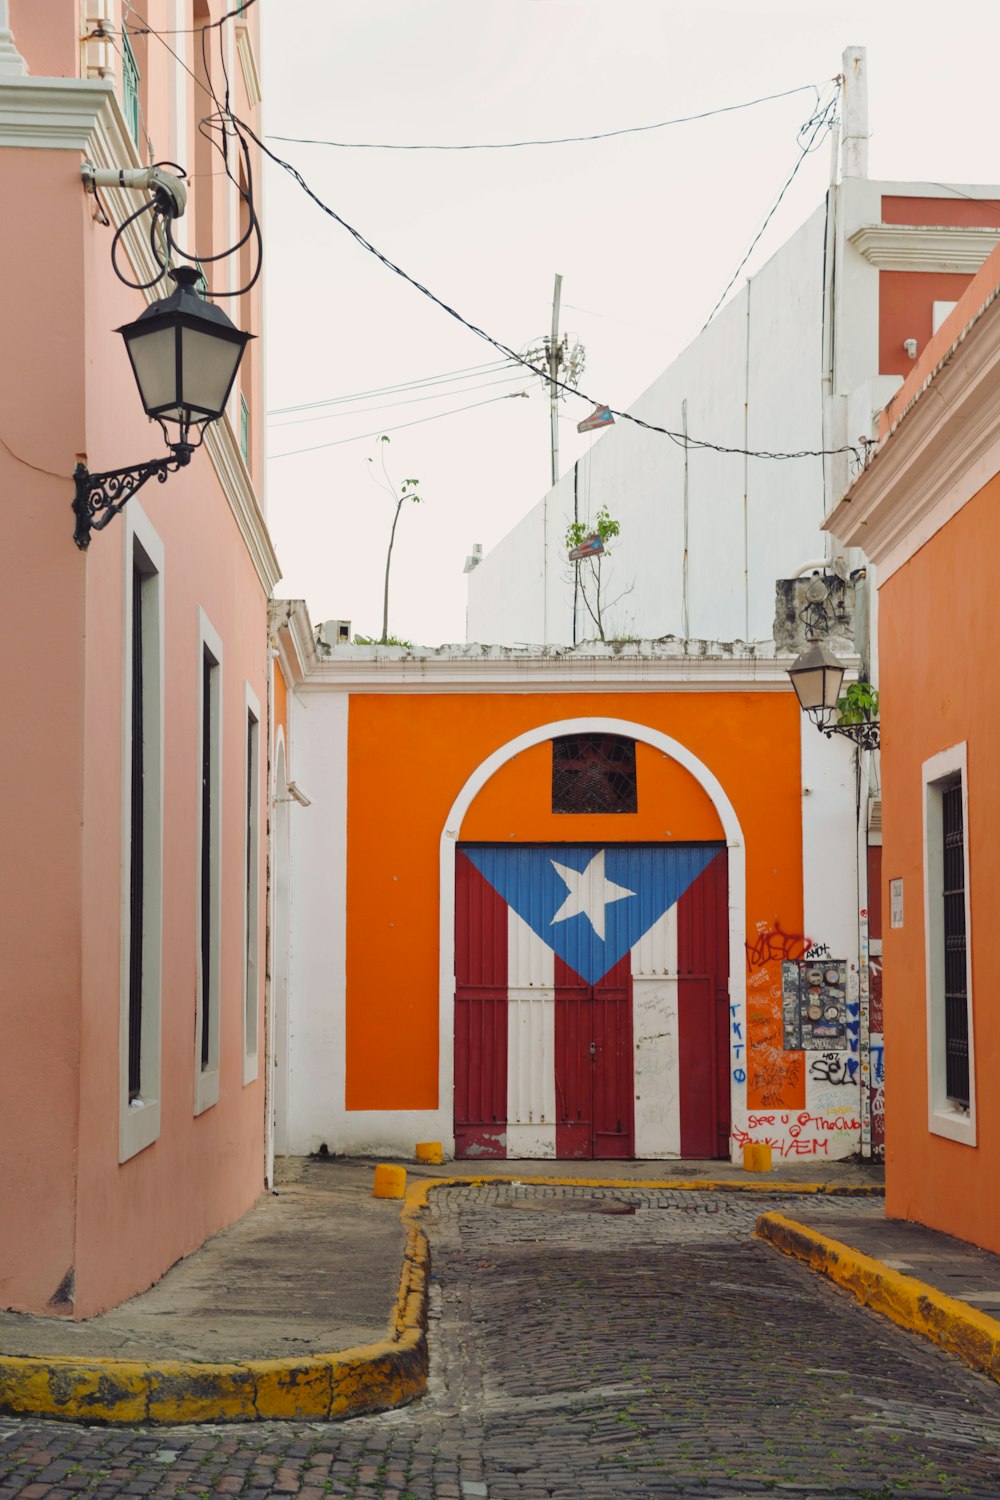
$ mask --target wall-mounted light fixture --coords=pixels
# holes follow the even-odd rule
[[[166,169],[172,162],[143,169],[98,169],[86,162],[80,172],[89,191],[110,186],[147,190],[152,196],[119,227],[112,245],[112,265],[121,279],[140,290],[153,286],[127,280],[114,260],[117,243],[128,224],[147,211],[152,214],[151,245],[162,276],[168,276],[176,286],[171,295],[151,303],[135,321],[120,328],[146,415],[158,421],[171,455],[115,470],[91,473],[83,463],[76,465],[73,508],[76,518],[74,541],[82,551],[89,547],[91,531],[103,529],[139,488],[154,476],[162,484],[170,473],[187,465],[204,438],[205,427],[223,414],[245,348],[252,335],[239,331],[223,311],[200,296],[201,272],[193,265],[170,266],[170,224],[184,213],[187,193],[182,180]],[[165,260],[157,248],[158,237],[168,246]]]
[[[863,704],[850,709],[852,716],[845,717],[841,711],[841,693],[845,668],[820,642],[814,642],[787,670],[801,708],[821,732],[829,738],[836,734],[843,735],[865,750],[879,749],[880,727],[878,719],[870,716],[869,711]]]
[[[223,311],[202,298],[195,289],[201,275],[194,266],[180,266],[169,273],[177,286],[170,296],[150,304],[135,322],[120,327],[146,414],[159,422],[171,455],[111,471],[91,473],[82,462],[75,468],[75,544],[83,551],[89,546],[91,530],[102,530],[150,477],[164,483],[169,473],[187,465],[203,439],[205,427],[223,414],[249,334],[239,331]],[[174,424],[177,435],[172,438],[166,423]]]

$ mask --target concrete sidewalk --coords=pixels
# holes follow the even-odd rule
[[[516,1180],[618,1188],[660,1185],[759,1194],[765,1211],[769,1195],[798,1195],[795,1218],[763,1211],[757,1235],[823,1272],[902,1325],[924,1333],[1000,1379],[1000,1325],[984,1310],[1000,1308],[1000,1259],[926,1229],[883,1220],[880,1168],[853,1162],[780,1164],[769,1174],[750,1174],[725,1162],[475,1162],[434,1166],[406,1163],[409,1185],[405,1202],[372,1198],[374,1161],[331,1159],[285,1162],[275,1196],[264,1196],[247,1215],[174,1267],[157,1285],[121,1307],[83,1323],[0,1313],[0,1411],[104,1422],[185,1422],[286,1418],[333,1419],[396,1406],[424,1392],[427,1371],[426,1314],[430,1254],[420,1219],[429,1191],[450,1181]],[[845,1195],[843,1208],[808,1211],[816,1193]]]

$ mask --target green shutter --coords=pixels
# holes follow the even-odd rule
[[[240,430],[239,434],[240,450],[245,463],[249,463],[249,410],[245,398],[241,392],[240,399]]]
[[[138,146],[139,138],[139,72],[133,52],[127,37],[123,32],[122,38],[123,78],[123,107],[128,126],[134,141]]]

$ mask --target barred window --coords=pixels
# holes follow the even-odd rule
[[[594,733],[563,736],[553,739],[552,812],[559,814],[604,813],[635,813],[637,809],[637,787],[635,741],[621,736]]]

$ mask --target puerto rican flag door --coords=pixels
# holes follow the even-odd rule
[[[728,1156],[729,1121],[727,864],[724,846],[716,844],[656,845],[464,845],[458,850],[456,871],[455,1121],[458,1158],[707,1158]]]

